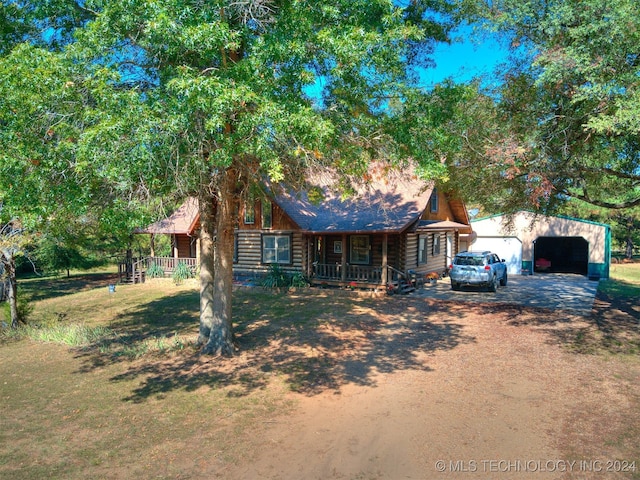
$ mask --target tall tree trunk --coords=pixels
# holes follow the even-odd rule
[[[202,346],[207,344],[214,322],[214,295],[213,297],[215,272],[214,265],[214,242],[216,223],[216,203],[214,195],[211,193],[208,187],[202,189],[198,197],[200,216],[200,232],[199,236],[200,246],[200,266],[199,270],[200,296],[200,321],[199,334],[197,343]]]
[[[626,229],[625,254],[626,258],[630,260],[633,258],[633,252],[634,248],[633,237],[635,224],[633,216],[627,216],[623,218]]]
[[[630,260],[633,258],[634,243],[630,232],[629,232],[626,239],[625,254],[626,258]]]
[[[17,305],[17,284],[14,257],[3,255],[2,265],[4,266],[4,271],[5,275],[8,280],[8,287],[7,298],[10,308],[11,328],[17,328],[20,321]]]
[[[206,354],[219,355],[233,355],[234,349],[233,340],[232,317],[233,260],[234,252],[234,234],[236,223],[236,207],[238,203],[237,192],[238,173],[232,166],[221,175],[219,193],[217,213],[217,224],[215,245],[214,266],[215,276],[213,280],[213,316],[208,341],[201,352]]]

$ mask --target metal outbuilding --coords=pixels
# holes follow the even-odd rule
[[[595,279],[608,278],[611,258],[611,230],[609,225],[570,217],[541,215],[523,211],[510,215],[498,215],[472,220],[472,226],[475,238],[468,250],[475,251],[492,250],[507,262],[509,274],[529,274],[540,272],[576,273]]]

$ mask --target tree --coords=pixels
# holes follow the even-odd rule
[[[612,219],[614,223],[613,228],[613,234],[614,238],[623,248],[625,258],[631,260],[634,254],[634,250],[640,245],[640,213],[637,208],[635,211],[629,211],[619,212],[614,215]]]
[[[52,24],[67,63],[63,86],[75,95],[76,130],[69,145],[54,131],[58,140],[69,149],[73,176],[82,184],[109,185],[115,193],[137,199],[141,193],[151,197],[169,192],[198,196],[201,205],[200,326],[199,340],[205,353],[232,354],[231,298],[234,232],[238,207],[246,196],[260,190],[265,181],[301,186],[309,169],[324,167],[363,174],[371,157],[401,162],[420,152],[410,145],[401,148],[394,137],[401,131],[389,120],[389,101],[406,102],[412,98],[411,68],[427,64],[435,41],[444,41],[455,19],[454,3],[441,0],[413,0],[401,3],[390,0],[331,0],[322,2],[299,0],[173,0],[79,1],[48,2],[48,23]],[[423,172],[441,172],[440,163],[424,158]]]
[[[576,217],[602,223],[606,223],[611,226],[612,238],[614,245],[624,253],[624,257],[628,259],[633,259],[634,251],[640,244],[640,209],[636,208],[619,210],[615,210],[594,206],[579,200],[569,200],[562,208],[563,213]]]
[[[24,254],[24,248],[28,242],[28,237],[17,220],[12,219],[6,222],[0,220],[0,265],[2,268],[0,271],[0,279],[5,280],[8,287],[7,296],[7,300],[9,304],[11,321],[11,327],[16,328],[24,319],[20,317],[17,303],[18,299],[17,293],[16,270],[16,258],[20,255]],[[0,214],[3,212],[0,204]]]
[[[503,171],[503,179],[495,184],[507,196],[515,192],[521,203],[543,210],[555,210],[569,197],[611,209],[623,209],[640,205],[640,85],[637,78],[640,73],[640,4],[634,0],[524,0],[478,1],[485,19],[508,36],[518,58],[502,73],[504,81],[498,91],[490,93],[496,105],[487,105],[486,116],[495,118],[484,135],[484,142],[475,145],[470,159],[480,171],[483,162]]]
[[[94,225],[102,225],[114,236],[128,236],[133,226],[131,212],[138,205],[128,190],[112,180],[115,174],[106,167],[92,164],[88,154],[81,150],[84,146],[79,137],[99,121],[92,117],[89,108],[93,101],[85,84],[80,88],[75,87],[80,78],[77,66],[53,46],[44,45],[41,38],[35,37],[33,42],[19,43],[0,51],[0,199],[2,224],[6,231],[4,240],[10,240],[2,257],[6,263],[4,271],[10,280],[14,299],[17,289],[15,274],[15,257],[24,250],[22,240],[16,244],[17,239],[33,238],[35,232],[51,232],[58,228],[65,228],[71,222],[93,219]],[[33,20],[30,11],[25,14],[22,23]],[[22,40],[30,38],[26,28]],[[12,325],[17,325],[13,312]]]

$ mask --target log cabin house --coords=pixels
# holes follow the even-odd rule
[[[418,282],[428,274],[445,275],[455,253],[466,249],[472,232],[465,204],[453,196],[406,174],[386,171],[357,190],[355,195],[344,198],[330,189],[328,183],[321,183],[310,192],[280,190],[269,198],[245,203],[240,210],[235,240],[234,273],[237,277],[261,277],[274,264],[289,273],[301,272],[315,285],[349,286],[363,288],[397,288],[401,283]],[[190,198],[170,216],[138,231],[154,235],[163,234],[172,236],[173,256],[169,258],[151,256],[140,264],[137,270],[145,270],[153,261],[168,272],[180,261],[197,267],[199,254],[198,232],[199,220],[197,200]]]

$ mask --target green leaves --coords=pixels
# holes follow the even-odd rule
[[[420,119],[416,125],[405,123],[389,105],[410,102],[412,86],[407,72],[416,47],[428,54],[435,37],[442,41],[450,20],[433,30],[439,11],[448,18],[451,9],[447,2],[412,2],[407,6],[388,0],[270,1],[240,2],[187,0],[75,0],[44,2],[27,11],[15,5],[2,5],[7,14],[3,32],[17,40],[16,31],[33,32],[29,43],[0,53],[1,197],[9,198],[16,211],[31,211],[45,219],[55,205],[102,205],[105,212],[117,208],[136,210],[137,202],[156,196],[192,194],[216,179],[219,173],[233,164],[244,181],[260,181],[266,176],[277,182],[301,183],[303,170],[324,164],[361,171],[372,158],[399,162],[418,156],[427,176],[443,174],[440,158],[434,151],[450,140],[443,129],[428,140],[424,131],[435,126]],[[40,39],[32,28],[39,25],[51,28]],[[307,88],[317,84],[317,96]]]
[[[637,53],[640,42],[640,4],[634,0],[611,0],[528,1],[502,0],[485,12],[496,27],[514,36],[513,44],[521,55],[525,49],[529,56],[528,63],[514,63],[509,71],[504,72],[505,83],[495,94],[498,104],[496,123],[492,128],[494,140],[506,147],[501,149],[489,148],[488,162],[499,157],[509,183],[519,178],[527,193],[520,198],[544,210],[558,208],[569,196],[608,208],[621,209],[640,204],[640,146],[638,142],[640,105],[640,61]],[[519,184],[504,185],[504,195],[513,196]],[[500,156],[499,152],[519,152],[510,160]]]

